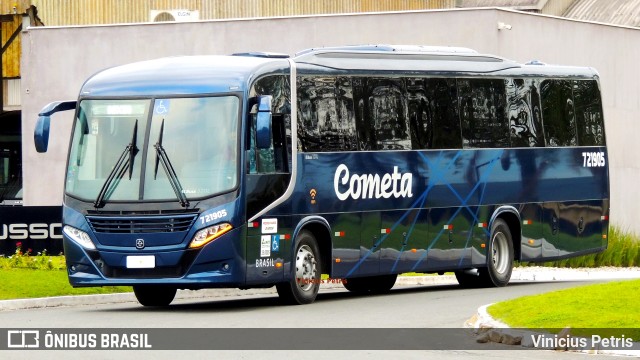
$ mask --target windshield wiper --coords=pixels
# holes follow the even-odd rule
[[[160,162],[164,170],[178,200],[183,207],[188,207],[189,203],[187,198],[180,183],[174,168],[171,163],[162,144],[164,125],[164,120],[163,118],[161,125],[160,131],[157,143],[153,146],[156,150],[156,157],[154,173],[154,180],[157,178],[158,166]]]
[[[131,180],[133,169],[134,159],[139,150],[136,145],[137,141],[138,121],[137,118],[134,127],[131,142],[127,145],[113,168],[107,177],[94,203],[94,207],[98,208],[104,206],[104,199],[106,198],[111,185],[115,179],[121,179],[126,171],[129,170],[129,180]]]

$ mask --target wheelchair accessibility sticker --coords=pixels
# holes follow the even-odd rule
[[[271,247],[271,251],[274,252],[278,252],[279,250],[279,244],[280,236],[278,235],[274,235],[272,236]]]
[[[160,99],[155,101],[154,110],[154,114],[157,115],[165,115],[169,112],[170,106],[170,101],[166,99]]]

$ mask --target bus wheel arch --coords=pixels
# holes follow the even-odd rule
[[[516,209],[510,206],[507,207],[501,207],[495,211],[490,223],[491,225],[495,220],[499,219],[503,220],[507,225],[510,231],[512,242],[513,249],[514,253],[514,260],[521,260],[521,241],[522,237],[521,228],[521,220],[519,215]]]
[[[309,230],[302,230],[297,233],[295,238],[292,258],[290,279],[286,282],[276,284],[276,289],[283,303],[291,305],[300,305],[312,303],[315,299],[319,290],[321,279],[321,269],[319,248],[315,237]]]
[[[328,223],[324,218],[318,217],[310,217],[302,220],[295,231],[295,235],[296,235],[305,230],[311,232],[316,239],[319,250],[320,256],[321,273],[327,274],[331,274],[332,244],[332,239],[330,233],[330,227]],[[291,251],[295,251],[294,247]]]
[[[321,282],[321,275],[325,269],[328,269],[328,264],[331,258],[331,245],[329,231],[326,225],[321,221],[311,221],[305,222],[301,222],[294,232],[295,236],[292,246],[291,273],[288,275],[289,279],[287,282],[276,284],[277,291],[283,303],[293,305],[300,305],[312,303],[315,299],[319,290]]]
[[[490,237],[488,240],[486,260],[487,267],[480,270],[480,274],[483,282],[488,286],[502,287],[507,285],[511,277],[514,259],[514,252],[513,241],[510,229],[507,223],[502,218],[498,218],[492,223]]]
[[[486,267],[479,269],[480,281],[480,286],[493,287],[502,287],[507,285],[511,277],[513,268],[514,260],[520,258],[520,251],[521,233],[520,218],[515,208],[508,206],[497,209],[492,218],[490,228],[489,236],[487,240]]]

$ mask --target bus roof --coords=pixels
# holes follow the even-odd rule
[[[258,72],[271,71],[288,68],[289,64],[285,59],[277,59],[247,56],[181,56],[163,58],[133,63],[114,67],[98,72],[87,80],[83,86],[80,95],[85,96],[143,96],[222,93],[237,92],[245,89],[249,78]]]
[[[547,65],[537,62],[522,64],[493,55],[482,54],[467,48],[400,45],[364,45],[310,49],[297,53],[292,59],[298,65],[298,74],[395,74],[403,76],[412,76],[420,74],[440,76],[522,76],[594,78],[598,75],[593,68]],[[269,73],[288,73],[288,55],[260,52],[252,52],[226,56],[192,56],[170,57],[133,63],[106,69],[89,78],[82,87],[80,96],[151,96],[225,93],[245,90],[250,79]]]
[[[547,65],[538,61],[532,61],[526,64],[520,64],[514,61],[493,55],[483,54],[471,49],[456,47],[417,46],[395,45],[367,45],[311,49],[300,52],[293,59],[302,66],[300,71],[319,72],[329,71],[370,72],[420,73],[460,75],[460,74],[473,75],[513,76],[517,75],[524,76],[582,77],[592,78],[598,74],[593,68],[583,67]]]

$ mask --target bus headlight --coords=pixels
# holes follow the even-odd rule
[[[92,250],[97,249],[87,233],[71,226],[65,225],[63,231],[70,239],[79,245],[88,250]]]
[[[232,225],[227,223],[222,223],[201,230],[196,233],[190,243],[188,248],[199,248],[205,245],[219,237],[232,229]]]

